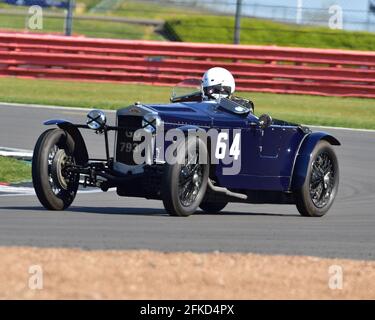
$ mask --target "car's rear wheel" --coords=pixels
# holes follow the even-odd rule
[[[296,191],[296,205],[298,210],[302,216],[315,217],[320,217],[327,213],[334,201],[338,190],[339,178],[339,169],[337,157],[331,145],[325,141],[320,141],[316,146],[311,156],[305,181],[301,188]]]
[[[177,149],[177,163],[173,164],[165,164],[165,168],[163,180],[162,193],[163,203],[167,212],[173,216],[188,216],[194,213],[204,198],[207,187],[207,183],[209,172],[209,168],[208,161],[201,161],[200,159],[208,159],[207,149],[205,144],[199,139],[187,139],[184,148],[181,146]]]
[[[206,213],[210,214],[214,214],[218,213],[226,207],[227,203],[228,202],[202,202],[199,207]]]
[[[44,132],[39,138],[34,149],[32,164],[32,178],[35,191],[39,200],[44,207],[49,210],[63,210],[69,207],[75,198],[79,184],[79,174],[74,174],[66,169],[76,162],[73,155],[74,143],[70,136],[64,130],[58,129],[52,129]]]

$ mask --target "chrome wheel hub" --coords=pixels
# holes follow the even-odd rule
[[[199,185],[200,180],[199,179],[199,175],[196,173],[194,173],[192,180],[193,182],[196,186]]]
[[[48,165],[49,181],[52,191],[57,195],[64,190],[68,190],[70,180],[69,175],[66,174],[65,171],[66,166],[70,164],[70,157],[66,155],[65,149],[59,149],[59,147],[55,145],[51,149],[48,156]]]

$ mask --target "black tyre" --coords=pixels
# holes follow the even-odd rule
[[[296,191],[296,205],[298,210],[302,216],[315,217],[320,217],[327,213],[332,205],[337,194],[339,182],[339,167],[336,155],[331,145],[325,141],[320,141],[316,146],[311,156],[305,181],[302,187]]]
[[[166,163],[164,173],[162,188],[162,195],[163,203],[167,212],[173,216],[181,216],[185,217],[194,213],[204,198],[207,187],[207,183],[209,172],[208,160],[201,164],[199,159],[208,159],[207,149],[205,144],[199,139],[188,139],[185,144],[185,149],[181,146],[177,149],[178,159],[178,163],[171,165]]]
[[[227,202],[202,202],[199,207],[206,213],[210,214],[214,214],[218,213],[227,206]]]
[[[39,200],[44,207],[49,210],[63,210],[69,207],[75,198],[79,184],[79,175],[70,173],[65,169],[75,161],[73,156],[74,144],[73,140],[64,130],[58,129],[52,129],[44,132],[39,138],[34,149],[32,164],[32,178],[35,191]]]

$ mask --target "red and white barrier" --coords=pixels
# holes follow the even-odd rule
[[[235,76],[238,90],[249,91],[360,97],[375,98],[375,53],[359,51],[331,50],[266,46],[242,46],[214,44],[167,42],[127,40],[97,39],[78,37],[8,33],[0,33],[0,76],[9,76],[96,81],[112,81],[161,85],[173,85],[186,78],[200,78],[205,70],[214,66],[221,66],[230,70]]]

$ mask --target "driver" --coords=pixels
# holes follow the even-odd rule
[[[254,105],[252,101],[238,97],[232,96],[235,91],[235,81],[233,75],[227,70],[223,68],[219,67],[215,67],[206,71],[202,79],[202,91],[203,99],[208,100],[215,100],[224,97],[229,99],[251,110],[252,114],[254,111]]]

